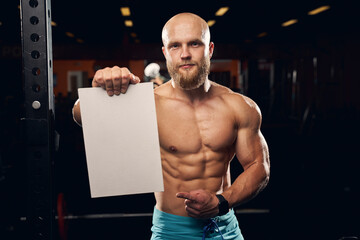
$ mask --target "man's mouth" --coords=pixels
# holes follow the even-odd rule
[[[184,69],[189,69],[194,66],[196,65],[194,64],[181,64],[179,67],[179,68]]]

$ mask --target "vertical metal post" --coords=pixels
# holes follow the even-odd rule
[[[53,127],[54,113],[53,78],[52,63],[52,49],[50,0],[21,0],[22,55],[23,59],[24,92],[25,96],[25,117],[23,120],[25,128],[25,136],[28,177],[27,214],[28,239],[52,239],[53,235],[52,231],[54,218],[53,205],[52,182],[52,172],[54,148],[54,131]]]

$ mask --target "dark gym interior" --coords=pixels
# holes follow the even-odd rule
[[[270,184],[256,198],[245,204],[234,208],[245,240],[298,239],[314,239],[335,240],[360,238],[360,183],[358,173],[360,166],[359,148],[360,118],[360,80],[358,71],[360,64],[360,22],[358,17],[360,8],[355,0],[234,1],[226,0],[193,1],[135,0],[118,0],[86,1],[52,0],[51,5],[53,73],[55,112],[53,127],[58,137],[57,149],[49,160],[53,169],[50,175],[52,200],[51,214],[55,218],[51,222],[51,236],[40,236],[34,239],[150,239],[151,215],[155,201],[152,193],[91,199],[82,130],[72,119],[72,107],[77,98],[77,87],[89,87],[96,70],[116,65],[127,67],[144,81],[144,67],[151,62],[158,63],[164,76],[168,78],[164,57],[161,51],[161,30],[166,21],[176,13],[190,12],[200,15],[205,21],[216,20],[215,24],[210,27],[211,40],[216,44],[209,78],[253,99],[260,107],[263,118],[261,130],[269,146],[271,166]],[[0,67],[1,71],[0,112],[0,240],[29,239],[26,215],[29,209],[28,197],[29,176],[35,173],[30,170],[26,152],[26,135],[31,129],[24,122],[26,111],[24,105],[26,92],[31,90],[25,88],[21,19],[21,5],[45,2],[41,0],[13,0],[0,3]],[[235,158],[231,164],[232,180],[243,171]],[[214,16],[220,7],[229,7],[224,16]],[[312,16],[308,12],[326,5],[326,10]],[[123,16],[120,10],[124,6],[131,10],[130,16]],[[281,25],[293,18],[295,23],[288,26]],[[133,26],[126,26],[124,22],[130,20]]]

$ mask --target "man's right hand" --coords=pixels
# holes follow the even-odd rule
[[[101,87],[106,90],[108,95],[111,96],[116,95],[120,95],[120,93],[126,93],[129,84],[136,84],[140,82],[140,79],[129,71],[129,69],[125,68],[121,68],[117,66],[113,66],[115,67],[109,68],[109,67],[96,71],[92,83],[92,87]]]

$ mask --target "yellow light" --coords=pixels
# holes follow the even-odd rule
[[[130,16],[131,15],[130,8],[128,7],[121,7],[121,9],[120,9],[123,16]]]
[[[133,32],[129,34],[134,38],[138,37],[137,36],[137,34]]]
[[[207,23],[209,27],[213,26],[216,22],[215,20],[209,20]]]
[[[65,33],[68,37],[73,38],[74,36],[74,34],[70,32],[68,32]]]
[[[327,10],[331,8],[329,7],[331,6],[328,5],[320,7],[308,12],[308,15],[315,15],[322,12]]]
[[[0,20],[0,26],[4,25],[3,24]]]
[[[130,27],[134,26],[133,25],[133,24],[132,20],[125,20],[125,23],[124,21],[125,26]]]
[[[77,38],[76,41],[79,43],[83,43],[85,41],[82,39]]]
[[[51,26],[57,26],[57,23],[53,21],[51,21]]]
[[[299,21],[296,19],[290,19],[292,20],[287,21],[283,23],[282,22],[282,27],[286,27],[296,23]]]
[[[215,16],[223,16],[229,9],[229,7],[221,7],[215,14]]]
[[[259,38],[267,36],[267,32],[263,32],[257,35],[258,38],[259,36]]]

